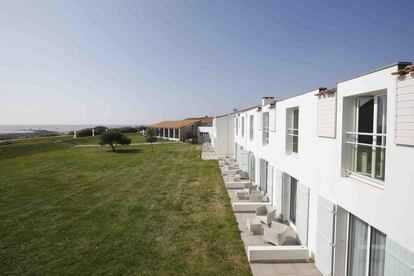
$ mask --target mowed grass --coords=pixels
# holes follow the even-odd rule
[[[99,144],[100,140],[100,135],[96,135],[98,136],[80,137],[74,138],[72,137],[64,139],[64,141],[78,145],[80,145]],[[131,134],[127,133],[128,134],[124,134],[131,139],[131,143],[145,143],[145,137],[140,134],[136,134],[136,133]]]
[[[220,174],[217,162],[199,160],[200,146],[175,144],[154,145],[155,153],[151,152],[151,146],[138,146],[124,147],[117,153],[108,152],[106,148],[77,148],[54,142],[45,141],[32,144],[28,143],[0,146],[0,274],[58,274],[175,274],[246,275],[251,274],[237,226]]]

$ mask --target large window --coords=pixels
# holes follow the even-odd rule
[[[249,123],[250,133],[249,137],[250,135],[250,139],[252,142],[254,135],[254,116],[252,115],[250,115],[250,121]]]
[[[241,127],[241,133],[242,137],[244,137],[245,125],[245,117],[242,117],[241,124],[242,124]]]
[[[375,96],[370,96],[358,97],[355,102],[355,115],[354,130],[346,132],[347,137],[346,141],[350,158],[347,169],[349,173],[355,173],[364,176],[380,180],[384,180],[385,176],[386,133],[386,115],[387,99],[386,95],[377,95]]]
[[[175,129],[175,138],[177,138],[178,140],[179,136],[179,129]]]
[[[298,153],[299,128],[299,108],[295,108],[287,110],[287,145],[286,143],[288,153]]]
[[[265,112],[261,115],[263,116],[262,125],[262,139],[263,145],[267,145],[269,142],[269,112]]]
[[[385,253],[385,248],[386,238],[385,234],[370,226],[366,223],[353,215],[350,215],[350,217],[348,247],[348,257],[347,274],[348,276],[359,275],[380,276],[384,275]]]

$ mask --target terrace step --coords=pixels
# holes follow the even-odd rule
[[[246,188],[246,185],[248,185],[252,183],[251,181],[241,181],[233,182],[235,181],[230,181],[225,183],[227,189],[242,189]]]
[[[262,206],[271,206],[271,203],[269,202],[234,202],[233,205],[233,211],[236,212],[255,212],[257,208],[261,207]]]
[[[296,261],[308,262],[310,258],[310,250],[305,246],[298,246],[295,245],[291,246],[249,246],[247,250],[248,258],[249,262],[253,263],[256,262],[271,262],[292,261],[298,262]]]

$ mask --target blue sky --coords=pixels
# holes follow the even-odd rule
[[[102,0],[72,1],[0,1],[0,124],[130,124],[151,123],[159,120],[228,113],[235,107],[241,108],[257,104],[262,96],[283,97],[309,91],[319,86],[331,87],[341,80],[398,61],[414,61],[414,31],[411,25],[414,1],[210,1],[154,1],[106,1]]]

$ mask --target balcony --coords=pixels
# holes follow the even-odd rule
[[[347,159],[346,170],[349,175],[355,175],[369,180],[373,180],[381,185],[385,178],[385,166],[386,144],[386,134],[379,134],[359,132],[346,132],[346,145]]]

